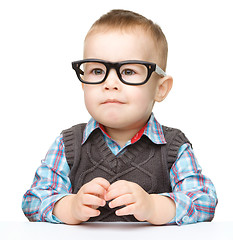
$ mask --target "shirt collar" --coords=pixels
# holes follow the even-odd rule
[[[150,118],[146,125],[131,139],[131,143],[133,143],[140,139],[142,135],[144,135],[148,137],[153,143],[158,144],[166,144],[166,141],[163,132],[162,125],[160,125],[158,121],[155,118],[153,113],[152,113]],[[99,128],[102,132],[105,135],[109,138],[110,138],[104,130],[103,126],[96,121],[95,119],[91,118],[87,124],[84,130],[82,144],[84,144],[93,131]]]

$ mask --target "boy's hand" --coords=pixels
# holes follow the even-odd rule
[[[153,211],[153,201],[151,198],[150,194],[149,194],[142,188],[137,184],[135,183],[123,180],[119,180],[111,185],[108,189],[108,191],[105,197],[106,202],[107,201],[112,200],[109,204],[109,208],[114,208],[120,206],[126,206],[116,211],[116,215],[120,216],[133,214],[136,219],[140,221],[145,221],[149,219]]]
[[[106,204],[106,201],[113,200],[109,203],[109,207],[112,208],[123,206],[124,207],[116,211],[116,215],[120,216],[127,215],[134,215],[135,218],[140,221],[147,221],[153,224],[159,225],[167,223],[174,218],[176,211],[176,207],[174,201],[168,197],[157,195],[159,194],[149,194],[137,184],[135,183],[123,180],[119,180],[111,185],[106,179],[100,178],[96,178],[81,187],[77,194],[72,194],[60,199],[55,205],[53,210],[53,214],[64,223],[71,224],[79,224],[84,221],[86,221],[91,217],[99,216],[100,212],[97,208]]]
[[[90,217],[94,217],[100,215],[100,211],[96,209],[101,206],[105,206],[106,202],[105,199],[105,195],[107,190],[110,185],[110,184],[106,179],[102,178],[99,177],[92,180],[81,187],[77,194],[75,194],[72,200],[72,206],[71,206],[73,217],[78,220],[83,221],[87,221]]]

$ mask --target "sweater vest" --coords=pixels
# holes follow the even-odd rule
[[[172,192],[169,175],[171,167],[176,160],[179,148],[185,143],[191,144],[185,136],[180,130],[163,126],[164,135],[167,143],[165,144],[155,144],[149,140],[147,136],[143,135],[140,140],[126,147],[124,151],[118,155],[114,155],[107,145],[100,129],[94,130],[89,137],[86,142],[82,145],[83,132],[85,128],[86,124],[78,124],[62,132],[65,149],[65,154],[70,170],[69,176],[72,186],[72,193],[77,193],[82,186],[97,177],[103,177],[111,183],[120,180],[125,180],[137,183],[139,185],[149,194],[155,194],[167,192]],[[95,221],[114,222],[119,221],[134,222],[138,220],[133,215],[123,216],[116,216],[115,211],[121,207],[110,209],[108,203],[103,207],[98,207],[101,213],[99,216],[91,218],[87,221]]]

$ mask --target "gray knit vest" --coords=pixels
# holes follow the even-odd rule
[[[140,140],[133,144],[128,146],[122,153],[115,156],[111,151],[104,140],[103,135],[100,129],[93,131],[85,143],[82,145],[83,132],[86,124],[78,124],[62,132],[64,141],[66,158],[70,168],[70,172],[69,176],[72,186],[73,193],[77,193],[82,186],[86,183],[97,177],[103,177],[112,183],[118,180],[125,180],[137,183],[146,191],[150,194],[155,193],[171,192],[171,188],[169,174],[171,167],[176,160],[179,148],[185,143],[190,143],[183,133],[180,130],[163,126],[163,131],[167,144],[155,144],[143,135]],[[131,222],[138,220],[132,215],[119,217],[114,214],[117,208],[113,209],[110,209],[107,203],[104,207],[100,207],[101,214],[97,217],[90,218],[89,221],[102,221],[106,222],[123,221]]]

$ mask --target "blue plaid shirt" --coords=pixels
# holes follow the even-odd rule
[[[202,174],[202,170],[196,159],[192,149],[190,145],[186,143],[180,147],[177,158],[170,171],[170,181],[172,188],[172,192],[160,194],[166,196],[174,200],[176,207],[176,217],[169,223],[175,223],[179,225],[204,221],[209,221],[213,219],[215,210],[217,203],[217,198],[215,188],[210,179]],[[66,158],[64,149],[63,136],[59,135],[49,150],[46,156],[42,161],[41,166],[37,169],[32,186],[24,195],[22,205],[23,211],[30,221],[46,221],[56,223],[62,222],[52,214],[53,208],[56,202],[63,197],[73,193],[70,180],[68,176],[70,171]],[[140,131],[130,140],[122,148],[108,136],[101,125],[92,118],[87,124],[83,136],[82,144],[87,140],[89,136],[96,128],[100,128],[103,132],[104,138],[112,152],[116,155],[123,151],[128,146],[139,139],[143,135],[147,136],[154,144],[162,144],[166,143],[163,133],[162,127],[157,121],[152,114],[150,119],[144,128]]]

